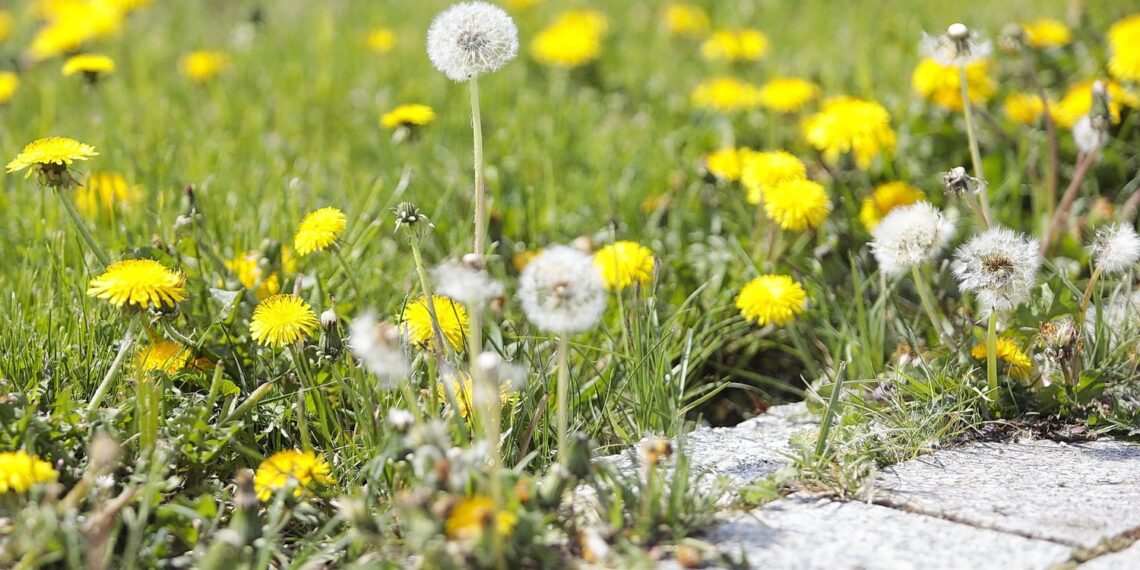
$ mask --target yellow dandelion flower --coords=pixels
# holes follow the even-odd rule
[[[18,75],[16,73],[8,71],[0,71],[0,105],[7,103],[13,99],[19,88],[20,82]]]
[[[508,8],[516,10],[528,9],[538,4],[543,0],[505,0],[505,4]]]
[[[100,215],[110,216],[117,210],[130,211],[142,199],[142,190],[139,186],[129,184],[122,174],[111,172],[91,173],[81,187],[77,187],[75,193],[75,204],[78,210],[85,215],[93,218]]]
[[[106,300],[116,307],[133,306],[142,309],[156,309],[173,308],[178,303],[186,299],[185,277],[180,271],[168,269],[157,261],[150,259],[130,259],[116,262],[107,267],[103,274],[91,280],[86,293],[90,296]]]
[[[516,270],[521,272],[526,266],[528,264],[544,250],[540,248],[533,250],[526,250],[516,253],[512,257],[512,265]]]
[[[575,27],[594,34],[598,36],[603,36],[609,32],[609,23],[607,18],[601,11],[586,9],[579,10],[571,10],[563,12],[556,18],[552,24],[554,26],[562,26]]]
[[[605,246],[595,253],[594,262],[599,269],[608,289],[620,291],[636,283],[643,286],[648,284],[652,280],[655,267],[655,260],[652,250],[633,241],[618,241],[610,245]]]
[[[230,62],[228,55],[220,51],[200,50],[184,56],[180,61],[180,70],[183,75],[192,81],[198,83],[203,83],[215,77],[228,67]]]
[[[1033,371],[1032,359],[1018,345],[1015,341],[1007,337],[997,337],[996,342],[996,355],[998,359],[1005,362],[1008,366],[1009,375],[1019,379],[1027,379]],[[987,359],[987,349],[984,342],[973,347],[970,354],[976,359],[983,360]]]
[[[949,110],[958,111],[962,110],[961,81],[961,72],[957,66],[946,66],[931,58],[924,58],[912,73],[912,86],[915,91],[935,105]],[[988,58],[969,63],[966,67],[967,91],[971,102],[975,104],[985,103],[996,92],[997,84],[990,76],[989,71],[992,64]]]
[[[760,101],[759,90],[753,85],[732,77],[719,77],[702,82],[695,87],[691,95],[692,104],[698,108],[721,113],[729,113],[754,109],[758,106]]]
[[[598,59],[601,53],[602,39],[596,28],[597,24],[586,20],[571,20],[570,23],[557,23],[543,29],[535,36],[530,45],[530,52],[535,61],[548,66],[569,69],[580,67]]]
[[[744,158],[748,156],[754,151],[746,147],[738,148],[726,147],[708,154],[705,158],[704,163],[706,171],[719,179],[730,182],[740,180]]]
[[[294,248],[300,256],[304,256],[316,251],[322,251],[335,244],[346,227],[347,221],[346,215],[338,209],[333,207],[325,207],[312,212],[303,219],[294,238]]]
[[[6,40],[10,34],[12,26],[12,18],[10,12],[6,10],[0,10],[0,43]]]
[[[496,514],[494,502],[491,498],[483,496],[472,496],[459,501],[451,510],[445,522],[445,529],[447,537],[452,540],[477,540],[482,536],[484,531],[494,524],[496,534],[501,537],[509,536],[512,532],[517,523],[517,515],[511,512],[505,511]]]
[[[768,38],[760,31],[753,29],[741,29],[739,30],[717,30],[702,44],[700,51],[703,58],[710,60],[723,60],[732,62],[741,61],[758,61],[768,53],[770,46]]]
[[[1044,102],[1039,95],[1020,92],[1012,92],[1005,99],[1003,106],[1004,114],[1011,120],[1020,124],[1032,126],[1037,125],[1045,110]]]
[[[125,13],[123,9],[105,1],[73,1],[55,3],[43,11],[45,23],[34,36],[28,51],[28,56],[35,61],[42,61],[66,53],[76,52],[85,44],[117,34],[123,26]]]
[[[873,190],[872,194],[864,199],[861,206],[859,217],[864,227],[868,230],[873,229],[894,208],[913,204],[925,198],[925,194],[919,189],[905,182],[898,181],[884,183],[878,186]]]
[[[311,306],[300,297],[290,294],[278,294],[269,297],[259,303],[253,313],[250,323],[250,330],[253,340],[264,346],[279,348],[294,343],[311,335],[319,327],[319,321]]]
[[[779,113],[793,113],[797,112],[818,96],[819,90],[818,86],[811,82],[800,78],[788,77],[779,77],[769,81],[762,86],[759,91],[760,104],[766,108]]]
[[[437,389],[440,399],[445,402],[449,402],[448,386],[450,388],[461,417],[468,419],[471,409],[478,409],[474,402],[475,397],[473,379],[467,372],[453,372],[443,375],[443,382],[439,383]],[[502,381],[499,387],[499,396],[502,409],[509,409],[519,400],[519,394],[512,387],[509,381]]]
[[[1118,21],[1109,28],[1108,35],[1109,53],[1108,70],[1113,77],[1122,81],[1140,82],[1140,14],[1134,14]]]
[[[709,16],[702,8],[689,4],[673,3],[666,6],[663,16],[663,21],[668,32],[672,35],[677,36],[692,37],[702,35],[709,29],[711,24]]]
[[[763,194],[766,189],[782,182],[806,177],[806,167],[800,159],[785,151],[774,151],[752,152],[744,158],[741,176],[741,181],[747,191],[746,201],[751,204],[760,204],[763,200]]]
[[[0,495],[8,493],[24,493],[35,485],[52,482],[56,480],[59,474],[50,464],[36,456],[30,455],[22,451],[0,452]]]
[[[1021,24],[1025,37],[1026,44],[1033,48],[1048,48],[1064,46],[1072,42],[1072,33],[1069,27],[1061,21],[1051,18],[1041,18]]]
[[[433,122],[436,116],[434,111],[430,106],[422,104],[405,104],[399,106],[382,116],[380,122],[383,127],[389,129],[394,129],[400,127],[415,127],[424,126]]]
[[[469,317],[463,305],[445,296],[433,295],[433,306],[442,334],[453,348],[458,351],[463,349],[466,338],[469,334]],[[431,318],[425,299],[422,296],[406,304],[400,317],[401,329],[410,344],[429,349],[436,349]]]
[[[172,375],[185,368],[191,358],[191,350],[177,343],[166,340],[160,340],[151,344],[140,350],[135,359],[135,369],[141,372],[159,371],[168,375]]]
[[[324,458],[311,451],[304,452],[293,450],[277,452],[266,459],[259,465],[254,478],[254,488],[259,500],[263,502],[271,500],[279,490],[284,489],[292,483],[295,487],[292,495],[299,498],[318,485],[330,485],[336,482],[330,475],[331,468]]]
[[[765,211],[768,217],[787,230],[800,231],[819,227],[833,208],[831,201],[822,185],[804,178],[794,178],[785,180],[765,189],[763,198]]]
[[[255,292],[256,298],[260,301],[280,292],[281,277],[278,271],[272,271],[267,275],[265,274],[266,264],[262,260],[263,256],[262,252],[256,250],[247,252],[225,262],[227,268],[233,271],[244,288]],[[280,251],[280,270],[286,274],[296,273],[296,260],[290,248],[282,247]]]
[[[83,73],[90,77],[111,74],[116,70],[115,62],[108,56],[100,54],[81,54],[70,57],[65,63],[62,68],[62,75],[69,76],[79,73]]]
[[[29,169],[26,178],[30,178],[32,174],[38,172],[51,179],[65,172],[68,166],[77,161],[83,161],[98,155],[93,147],[70,138],[53,136],[36,140],[28,144],[16,158],[7,164],[7,172],[11,173]]]
[[[1080,118],[1085,116],[1091,111],[1092,103],[1092,87],[1095,80],[1091,79],[1075,83],[1056,105],[1051,107],[1055,123],[1063,128],[1071,129]],[[1125,107],[1134,108],[1140,106],[1140,99],[1134,94],[1126,90],[1120,83],[1110,80],[1103,80],[1109,97],[1109,108],[1113,124],[1119,123],[1121,110]]]
[[[858,167],[865,170],[880,153],[892,151],[896,143],[896,135],[890,124],[890,116],[886,109],[876,102],[843,96],[824,101],[822,109],[804,122],[803,129],[806,140],[815,148],[822,151],[828,160],[834,162],[843,153],[852,152]]]
[[[369,50],[378,54],[385,54],[390,53],[394,49],[397,42],[397,35],[394,30],[384,27],[379,27],[370,31],[365,39],[365,44]]]
[[[755,322],[761,326],[772,324],[781,326],[792,322],[796,316],[802,313],[806,305],[807,295],[803,287],[789,276],[783,275],[763,275],[754,279],[744,286],[736,299],[736,306],[746,320]]]

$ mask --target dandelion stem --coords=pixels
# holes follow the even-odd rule
[[[411,241],[411,246],[417,273],[424,299],[425,305],[431,321],[436,345],[439,351],[444,351],[447,345],[436,313],[434,299],[430,282],[419,245],[417,237],[413,237]]]
[[[912,277],[915,282],[915,286],[920,298],[921,304],[932,324],[935,328],[940,338],[949,344],[952,340],[944,325],[944,319],[933,299],[933,292],[928,281],[923,278],[923,276],[919,270],[919,266],[916,265],[911,267]]]
[[[135,340],[134,331],[136,322],[132,319],[120,343],[119,350],[110,367],[97,388],[88,405],[88,416],[92,416],[99,407],[106,396],[122,365]]]
[[[961,93],[964,117],[970,153],[974,171],[974,175],[982,185],[979,194],[981,218],[980,220],[983,231],[991,226],[991,214],[989,205],[988,190],[985,180],[980,152],[977,140],[976,130],[972,114],[971,103],[969,98],[966,65],[964,63],[959,64]]]
[[[988,325],[986,342],[987,362],[987,381],[990,392],[996,394],[998,388],[997,377],[997,337],[996,332],[997,316],[996,312],[991,312],[988,319]]]
[[[1063,194],[1048,228],[1041,241],[1040,252],[1043,256],[1047,252],[1051,244],[1066,224],[1066,219],[1073,204],[1083,181],[1096,158],[1097,152],[1093,151],[1082,155],[1078,158],[1072,180]]]
[[[1088,308],[1090,304],[1096,284],[1097,284],[1102,273],[1102,267],[1098,266],[1094,268],[1084,292],[1076,321],[1076,331],[1079,339],[1085,329],[1085,324]],[[1072,380],[1069,381],[1074,385],[1079,380],[1083,357],[1082,352],[1082,342],[1078,341],[1075,345],[1073,352],[1072,365]]]
[[[269,393],[273,386],[272,382],[266,382],[257,387],[249,396],[249,397],[236,407],[219,422],[219,426],[238,419],[245,415],[262,399]]]
[[[339,245],[334,245],[332,248],[336,257],[340,263],[352,287],[357,298],[358,303],[363,302],[364,298],[358,282],[352,270]]]
[[[60,198],[66,212],[79,232],[81,237],[88,247],[94,254],[101,264],[105,267],[111,265],[111,260],[108,255],[95,240],[81,217],[75,207],[68,193],[63,188],[57,188],[56,193]]]
[[[568,414],[569,370],[568,365],[569,337],[567,333],[560,333],[557,350],[558,371],[556,391],[557,403],[557,422],[559,458],[562,468],[568,468],[569,453],[568,446]]]
[[[477,78],[473,77],[469,82],[471,98],[474,160],[475,205],[474,222],[475,226],[474,247],[474,253],[481,257],[484,253],[484,248],[486,236],[486,214],[483,139],[479,93]]]

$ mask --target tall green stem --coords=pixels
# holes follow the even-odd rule
[[[569,452],[568,445],[569,427],[568,416],[569,370],[568,364],[569,338],[568,333],[561,333],[559,337],[557,351],[558,371],[556,391],[557,403],[557,422],[559,458],[562,468],[568,468]]]
[[[352,270],[339,245],[334,245],[332,249],[333,249],[335,256],[338,259],[357,298],[357,303],[362,303],[364,300],[360,286]]]
[[[111,265],[111,259],[96,241],[86,226],[85,221],[81,218],[65,188],[57,188],[56,193],[60,198],[66,212],[79,232],[81,237],[88,247],[94,254],[101,264],[105,267]]]
[[[952,340],[944,325],[944,319],[934,300],[933,294],[929,282],[925,280],[919,270],[919,266],[916,265],[911,268],[912,277],[914,280],[916,289],[919,295],[922,306],[932,324],[935,328],[940,338],[949,343]]]
[[[474,157],[475,208],[474,219],[475,230],[474,243],[474,253],[480,256],[484,255],[484,250],[486,235],[486,208],[483,141],[479,93],[477,78],[472,78],[469,82],[471,99]]]
[[[959,64],[961,95],[969,148],[973,165],[974,175],[982,186],[979,195],[982,229],[988,229],[991,224],[991,216],[988,194],[988,189],[984,175],[974,122],[972,116],[971,103],[969,97],[966,64]]]
[[[990,393],[996,394],[998,388],[997,375],[997,336],[996,332],[997,316],[996,312],[991,312],[988,319],[988,325],[986,342],[987,362],[987,380]]]
[[[127,354],[131,349],[135,340],[134,331],[136,322],[132,319],[120,343],[119,350],[110,367],[97,388],[88,405],[87,413],[89,417],[97,410],[106,396],[120,369],[125,359]]]

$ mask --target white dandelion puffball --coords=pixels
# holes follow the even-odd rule
[[[1072,128],[1072,132],[1074,141],[1081,153],[1088,154],[1101,148],[1108,142],[1108,132],[1104,130],[1094,127],[1091,117],[1086,115],[1078,119]]]
[[[992,42],[980,39],[977,34],[961,23],[956,23],[949,26],[946,33],[937,35],[924,34],[919,43],[920,54],[933,59],[943,66],[967,65],[976,61],[989,57],[992,53]]]
[[[1096,266],[1103,272],[1109,274],[1118,273],[1128,269],[1140,260],[1140,237],[1131,225],[1115,224],[1098,230],[1095,238],[1090,247],[1090,253],[1094,257]]]
[[[463,81],[498,70],[517,57],[519,43],[517,27],[512,19],[503,9],[485,2],[476,1],[456,4],[439,14],[432,23],[427,34],[427,51],[432,64],[441,72],[454,81]]]
[[[518,295],[524,311],[530,321],[542,329],[556,333],[575,333],[587,330],[597,323],[606,307],[607,299],[604,281],[591,256],[571,247],[555,246],[544,251],[527,264],[520,278]]]
[[[925,262],[934,260],[947,246],[955,234],[955,225],[928,202],[922,201],[911,205],[893,208],[872,231],[871,250],[883,271],[888,275],[896,277]]]
[[[1042,262],[1037,239],[1028,237],[1006,228],[994,227],[976,236],[957,250],[953,270],[961,290],[973,292],[979,300],[984,316],[996,311],[1010,310],[1027,300],[1034,286],[1039,268]]]
[[[462,261],[449,260],[434,268],[432,274],[437,286],[436,292],[471,307],[480,307],[494,299],[501,297],[504,292],[503,284],[493,279],[485,269]]]
[[[370,372],[383,380],[390,382],[404,378],[411,372],[398,329],[391,324],[377,321],[375,314],[369,311],[353,320],[349,326],[349,347],[352,352]]]

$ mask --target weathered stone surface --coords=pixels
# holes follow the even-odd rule
[[[840,502],[795,495],[750,512],[722,515],[724,520],[705,537],[731,557],[745,556],[750,567],[759,568],[820,569],[974,569],[979,568],[1044,569],[1069,560],[1070,548],[1058,544],[956,523],[932,517],[859,502]]]
[[[736,482],[741,483],[762,479],[770,476],[791,462],[787,456],[790,452],[788,441],[793,432],[806,428],[813,428],[817,425],[815,416],[808,413],[803,403],[771,407],[766,413],[730,428],[700,428],[684,436],[682,443],[688,454],[695,473],[707,473],[726,476]],[[631,468],[635,462],[636,446],[625,454],[606,457],[601,460],[611,461],[623,468]]]
[[[976,443],[938,452],[886,469],[880,477],[875,501],[958,522],[1091,549],[1102,541],[1140,526],[1140,446],[1110,441],[1069,444],[1046,441],[1024,441],[1017,443]]]
[[[1080,570],[1135,570],[1140,568],[1140,542],[1118,552],[1107,554],[1093,559],[1079,566]]]

